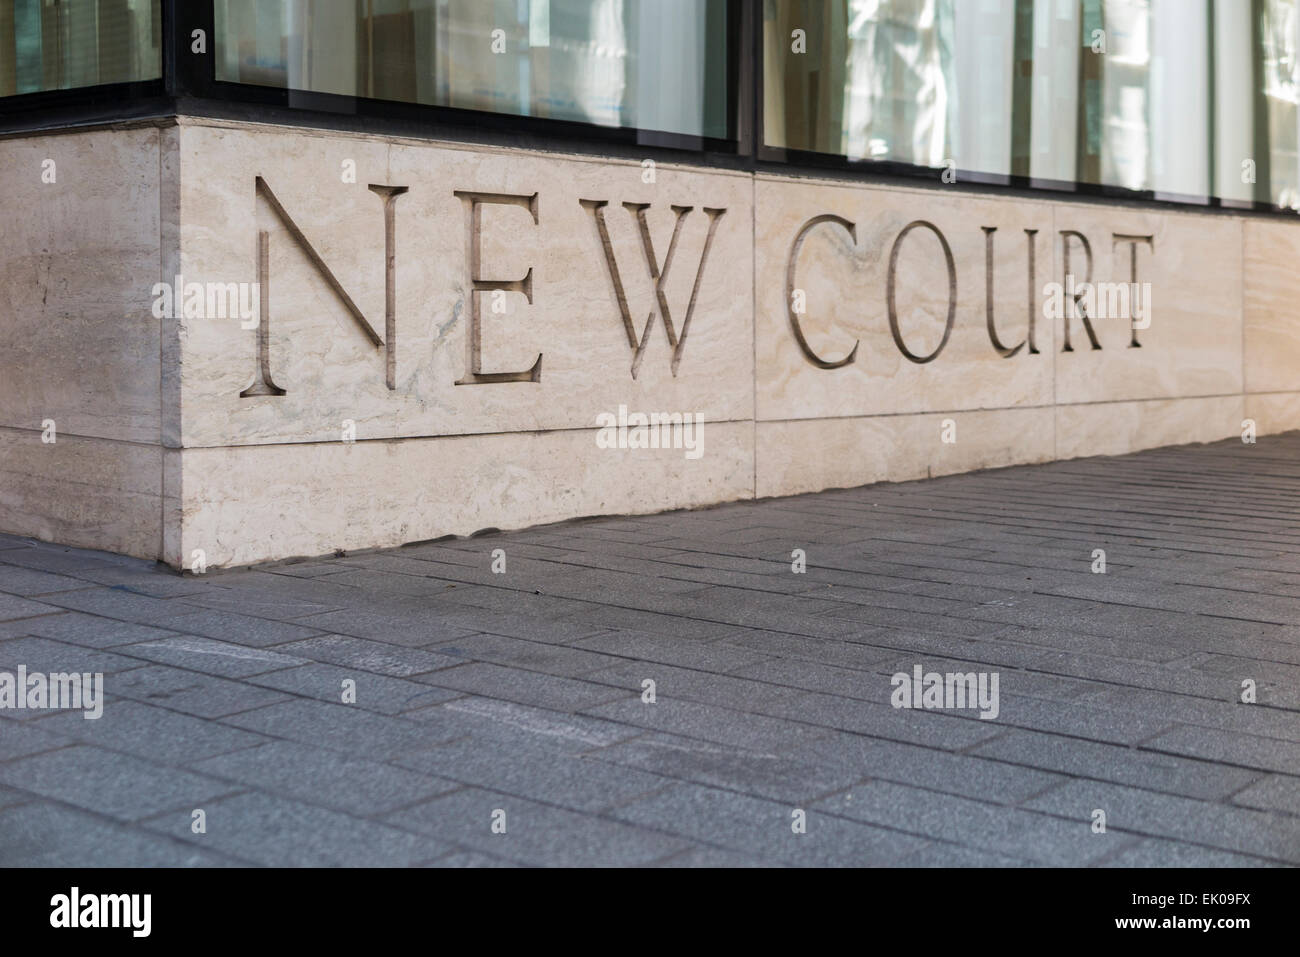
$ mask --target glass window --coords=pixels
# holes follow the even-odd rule
[[[644,129],[715,138],[729,138],[727,0],[285,0],[215,0],[217,80],[343,95]]]
[[[1203,203],[1210,196],[1300,208],[1300,0],[764,0],[764,143],[772,147],[836,155],[855,161],[891,161],[927,168],[949,167],[983,178],[1023,177],[1044,185],[1091,184],[1152,193],[1158,197]]]
[[[160,36],[160,0],[0,0],[0,96],[5,96],[161,78]]]

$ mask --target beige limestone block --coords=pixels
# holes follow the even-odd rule
[[[160,558],[161,534],[161,448],[59,433],[54,443],[43,443],[41,432],[0,428],[0,530],[72,546],[101,549],[148,559]]]
[[[1073,403],[1236,394],[1242,391],[1242,284],[1241,261],[1242,224],[1240,218],[1154,211],[1122,206],[1059,204],[1054,209],[1055,231],[1053,281],[1065,284],[1065,242],[1069,243],[1070,269],[1078,283],[1087,277],[1087,258],[1081,241],[1062,232],[1083,234],[1092,253],[1092,283],[1130,283],[1135,247],[1137,251],[1137,282],[1150,284],[1150,327],[1134,330],[1130,317],[1100,318],[1100,306],[1092,324],[1100,349],[1094,348],[1081,319],[1071,319],[1071,352],[1063,351],[1064,329],[1058,330],[1059,351],[1056,357],[1056,402],[1063,405]],[[1140,347],[1131,347],[1135,330]],[[1151,237],[1135,242],[1125,237]]]
[[[904,481],[973,470],[1047,461],[1052,458],[1052,411],[1049,407],[951,413],[761,422],[756,427],[757,496],[762,497],[859,486],[881,481]],[[955,440],[945,443],[945,433]]]
[[[239,397],[255,378],[257,333],[234,320],[190,319],[181,327],[183,430],[185,447],[338,440],[349,421],[360,439],[592,428],[599,413],[629,410],[702,413],[709,422],[752,419],[752,186],[746,176],[659,165],[650,184],[638,163],[244,125],[187,124],[181,126],[181,261],[187,281],[254,282],[258,275],[258,231],[268,233],[269,366],[280,396]],[[393,199],[394,291],[393,386],[388,389],[384,201],[368,185],[407,188]],[[634,379],[633,355],[594,213],[582,201],[608,202],[602,210],[636,340],[647,343]],[[349,296],[364,325],[320,275],[308,253],[254,186],[259,175]],[[661,288],[680,347],[676,369],[636,215],[626,204],[643,204]],[[527,373],[541,355],[538,381],[473,381],[472,298],[479,301],[478,375]],[[531,304],[521,288],[482,289],[482,282],[517,283],[531,270]],[[469,193],[482,193],[476,234],[471,229]],[[471,283],[471,248],[478,243],[480,292]],[[666,258],[679,220],[672,207],[685,208],[671,262]],[[356,183],[343,181],[347,163],[355,165]]]
[[[1209,442],[1239,435],[1244,414],[1242,396],[1099,403],[1056,407],[1056,457],[1062,459],[1098,455],[1118,455],[1160,446]]]
[[[1289,431],[1300,428],[1300,392],[1279,392],[1277,393],[1248,393],[1245,397],[1245,417],[1255,421],[1257,436]]]
[[[761,176],[756,180],[756,298],[757,410],[759,419],[807,418],[1042,405],[1052,402],[1053,325],[1031,310],[1031,296],[1051,273],[1051,206],[1040,202],[978,199],[940,189],[900,189]],[[854,361],[834,368],[820,367],[799,344],[790,313],[801,295],[805,312],[794,314],[811,354],[826,363],[840,363],[857,343]],[[897,338],[917,360],[941,351],[926,363],[907,358],[896,341],[889,310],[891,259]],[[990,277],[994,331],[1001,346],[1020,351],[1006,358],[996,349],[988,332]],[[1028,339],[1031,317],[1034,325],[1033,354]],[[1031,240],[1034,256],[1032,282],[1029,261]],[[951,328],[944,343],[951,308]]]
[[[152,315],[152,286],[159,280],[159,130],[135,128],[0,139],[0,168],[5,176],[0,201],[0,393],[0,425],[40,430],[44,420],[53,419],[60,433],[143,442],[159,441],[159,320]],[[42,181],[48,169],[54,182]]]
[[[1244,306],[1245,336],[1245,389],[1249,392],[1271,392],[1295,390],[1300,386],[1300,223],[1250,219],[1244,225],[1245,273]],[[1300,418],[1295,418],[1289,427],[1300,427]]]
[[[381,548],[453,534],[468,534],[487,527],[514,528],[588,515],[636,513],[700,506],[752,496],[752,424],[704,422],[702,455],[689,460],[684,449],[598,448],[596,430],[588,430],[339,443],[265,445],[183,451],[184,520],[181,551],[186,557],[201,548],[210,566],[233,565],[352,549]]]

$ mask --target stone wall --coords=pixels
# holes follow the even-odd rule
[[[1253,419],[1260,434],[1300,427],[1300,332],[1289,308],[1300,285],[1294,266],[1300,222],[973,193],[958,184],[921,187],[767,175],[224,122],[183,120],[177,125],[0,140],[0,162],[31,175],[8,177],[0,201],[8,227],[0,251],[0,529],[207,567],[357,549],[592,514],[640,512],[1223,438]],[[662,432],[675,448],[605,447],[637,413],[679,413],[703,426]],[[1074,308],[1067,272],[1097,295]],[[41,183],[41,161],[58,160],[57,184]],[[57,421],[58,442],[42,443],[43,420]]]

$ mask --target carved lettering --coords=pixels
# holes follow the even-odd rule
[[[681,360],[691,320],[694,313],[705,265],[719,220],[727,212],[725,208],[702,208],[708,219],[708,230],[679,336],[674,325],[665,292],[665,285],[685,218],[695,207],[674,205],[670,207],[677,217],[663,264],[661,268],[654,250],[646,215],[649,204],[625,202],[623,206],[632,214],[638,224],[643,252],[649,274],[654,285],[658,308],[672,352],[671,373],[675,377]],[[642,333],[638,338],[603,212],[609,201],[580,199],[580,204],[592,213],[604,254],[629,345],[633,349],[632,378],[636,378],[654,319],[653,310],[649,315]]]
[[[934,360],[945,347],[953,328],[957,298],[956,269],[950,246],[941,231],[933,223],[917,219],[904,227],[896,238],[891,251],[887,279],[887,301],[888,317],[892,336],[897,347],[906,359],[922,365]],[[939,239],[943,252],[948,275],[948,311],[943,336],[935,350],[927,356],[920,356],[911,352],[903,341],[898,320],[895,297],[896,265],[904,238],[915,228],[925,228],[931,230]]]
[[[538,194],[518,195],[456,190],[454,194],[465,202],[468,231],[468,245],[470,289],[469,371],[465,378],[456,381],[455,385],[482,384],[508,382],[539,382],[543,355],[539,353],[530,369],[514,372],[484,372],[482,368],[482,322],[480,293],[495,290],[522,293],[530,305],[532,301],[532,270],[531,266],[520,280],[492,280],[483,278],[481,274],[482,204],[518,205],[530,211],[534,224],[539,224],[538,205]]]
[[[1113,233],[1113,248],[1122,243],[1130,244],[1130,282],[1136,291],[1138,287],[1138,280],[1137,257],[1138,243],[1146,243],[1154,254],[1154,235],[1138,235]],[[1142,347],[1138,337],[1139,326],[1131,322],[1131,337],[1130,348]],[[1147,308],[1151,305],[1147,302]]]
[[[250,386],[240,393],[240,397],[267,396],[281,396],[286,394],[286,390],[276,385],[272,378],[269,359],[269,234],[263,230],[258,232],[258,277],[260,296],[260,311],[257,335],[257,350],[254,381]]]
[[[1028,343],[1028,354],[1039,354],[1035,341],[1035,325],[1036,321],[1035,298],[1036,290],[1035,245],[1036,229],[1025,229],[1028,251],[1028,325],[1026,339],[1011,349],[1003,345],[996,331],[994,312],[994,244],[993,233],[997,231],[997,227],[981,227],[986,237],[986,323],[988,335],[995,350],[1004,358],[1014,357]]]
[[[806,359],[818,368],[829,369],[842,367],[854,363],[860,340],[856,340],[848,354],[837,360],[826,360],[815,353],[807,341],[794,308],[795,278],[797,264],[802,245],[808,233],[820,223],[831,222],[842,226],[856,244],[856,224],[834,214],[823,214],[810,219],[801,227],[792,244],[787,262],[786,277],[786,309],[792,332]]]
[[[1072,295],[1070,306],[1065,312],[1063,324],[1064,328],[1063,336],[1064,340],[1063,352],[1074,351],[1070,341],[1071,327],[1071,313],[1076,311],[1082,322],[1093,349],[1098,351],[1102,348],[1098,340],[1086,310],[1078,305],[1085,293],[1077,293]],[[1090,284],[1092,280],[1093,262],[1091,247],[1086,237],[1080,232],[1073,230],[1061,230],[1063,266],[1063,281],[1068,284],[1071,276],[1070,261],[1071,238],[1077,238],[1081,243],[1086,257],[1087,273],[1083,283]]]
[[[381,338],[263,178],[259,175],[255,179],[255,195],[262,197],[368,339],[377,347],[386,348],[386,382],[389,389],[395,389],[395,346],[395,216],[394,203],[397,196],[407,191],[407,187],[370,185],[370,189],[380,196],[384,204],[385,226],[386,329],[387,341]],[[258,352],[254,383],[240,393],[241,397],[285,395],[286,391],[273,385],[269,367],[269,320],[268,297],[269,274],[268,233],[259,232],[259,282],[261,286],[261,312],[258,330]]]
[[[384,186],[371,184],[368,188],[382,198],[385,223],[385,330],[386,352],[386,383],[390,390],[396,390],[396,363],[397,345],[395,267],[395,203],[397,196],[407,192],[407,187]]]

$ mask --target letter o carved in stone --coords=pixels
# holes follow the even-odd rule
[[[902,229],[894,242],[890,256],[887,279],[887,300],[888,316],[892,337],[899,350],[908,360],[920,364],[928,363],[936,358],[944,348],[951,334],[954,322],[957,297],[955,264],[950,246],[941,231],[933,224],[927,221],[917,220],[910,223]],[[943,336],[935,350],[927,356],[919,356],[909,350],[903,340],[899,326],[895,301],[896,265],[903,240],[910,231],[919,227],[928,228],[938,237],[944,254],[948,277],[948,311]]]

